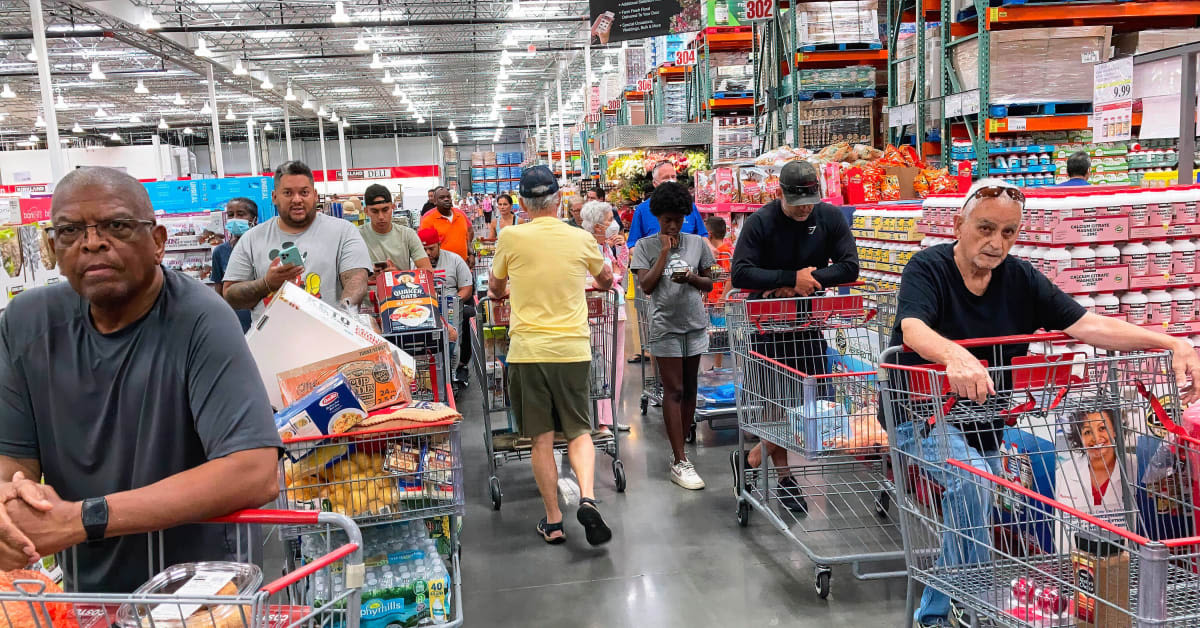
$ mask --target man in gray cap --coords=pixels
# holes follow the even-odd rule
[[[782,298],[807,297],[819,290],[855,281],[858,277],[859,265],[856,244],[846,220],[839,208],[821,201],[819,181],[815,167],[808,162],[799,161],[786,164],[780,174],[781,199],[771,201],[747,218],[739,235],[732,262],[731,277],[733,287],[751,292],[750,298]],[[753,349],[809,376],[826,374],[826,343],[819,329],[765,333],[756,336]],[[774,465],[780,467],[778,494],[783,505],[793,511],[804,510],[806,506],[802,491],[787,469],[787,451],[767,442],[766,449]],[[761,465],[762,443],[739,457],[736,449],[730,456],[736,479],[739,464],[752,469]]]
[[[510,305],[509,346],[507,358],[510,400],[522,436],[533,439],[531,458],[535,478],[547,515],[537,524],[537,532],[548,544],[564,543],[563,515],[558,504],[558,474],[553,452],[555,432],[562,431],[568,442],[568,458],[578,481],[581,498],[576,518],[584,527],[588,544],[599,545],[611,540],[612,533],[597,508],[593,488],[595,450],[591,438],[589,373],[592,357],[585,287],[590,274],[597,289],[608,290],[613,284],[613,274],[590,232],[572,227],[556,218],[562,197],[554,175],[546,166],[534,166],[524,171],[519,184],[520,204],[532,221],[505,228],[499,236],[489,282],[489,296],[493,299],[508,299]]]

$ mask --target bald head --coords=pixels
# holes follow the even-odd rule
[[[142,183],[124,172],[106,167],[87,167],[77,169],[67,174],[56,186],[52,199],[51,213],[52,217],[66,204],[79,198],[94,198],[100,189],[121,199],[128,210],[138,219],[154,220],[154,211],[149,195]]]

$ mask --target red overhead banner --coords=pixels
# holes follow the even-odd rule
[[[418,166],[384,167],[376,168],[350,168],[349,173],[349,180],[391,179],[398,178],[439,177],[440,171],[439,165],[420,165]],[[315,181],[340,181],[340,170],[328,170],[324,171],[314,170],[314,177]]]

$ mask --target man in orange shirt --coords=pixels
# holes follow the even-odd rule
[[[442,250],[453,252],[465,260],[470,268],[474,268],[474,257],[469,245],[473,239],[473,228],[471,222],[463,212],[453,206],[450,191],[444,186],[439,186],[432,191],[434,209],[424,214],[420,224],[422,230],[427,228],[434,229],[440,236]],[[465,386],[469,377],[468,366],[472,357],[471,342],[461,342],[461,361],[455,371],[455,378],[460,384]],[[463,302],[464,308],[460,323],[460,337],[466,338],[469,320],[473,315],[473,298]]]
[[[433,191],[434,210],[424,215],[420,224],[420,228],[433,228],[440,234],[442,242],[442,248],[455,253],[473,265],[472,256],[469,255],[469,245],[473,237],[473,229],[470,221],[463,212],[453,206],[450,192],[445,186],[440,186]]]

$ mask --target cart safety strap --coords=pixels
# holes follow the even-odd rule
[[[1155,416],[1168,431],[1178,436],[1186,436],[1185,430],[1179,426],[1170,418],[1169,414],[1162,405],[1158,398],[1150,392],[1148,388],[1140,381],[1135,381],[1135,385],[1139,393],[1149,404],[1151,409]]]
[[[946,400],[943,402],[941,416],[947,416],[959,401],[959,396],[951,394],[947,396]],[[927,418],[921,426],[921,434],[922,438],[927,437],[930,431],[936,423],[937,415],[936,413]]]

